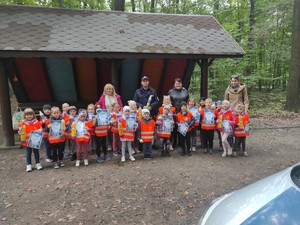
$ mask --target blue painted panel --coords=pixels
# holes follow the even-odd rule
[[[140,87],[140,73],[139,75],[140,69],[140,60],[136,59],[126,59],[122,62],[122,66],[121,85],[121,96],[123,101],[126,101],[126,105],[127,105],[127,101],[133,99],[134,94],[136,89]]]
[[[300,205],[300,192],[294,188],[291,187],[270,202],[259,210],[242,223],[242,225],[292,225],[299,224],[300,222],[299,203]]]
[[[77,96],[75,84],[74,79],[72,64],[71,60],[70,60],[66,58],[60,58],[53,57],[49,58],[46,58],[46,62],[49,78],[53,92],[54,97],[56,101],[66,102],[71,101],[77,101]]]

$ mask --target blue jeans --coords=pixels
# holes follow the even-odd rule
[[[143,150],[145,157],[147,155],[151,156],[152,154],[152,142],[143,142],[142,146],[143,144]]]
[[[39,149],[37,149],[26,147],[26,157],[27,165],[31,165],[32,163],[31,156],[33,151],[34,155],[34,156],[36,164],[39,163],[40,156],[39,155]]]
[[[44,147],[45,151],[46,158],[48,159],[52,159],[51,152],[51,148],[48,138],[43,138]]]

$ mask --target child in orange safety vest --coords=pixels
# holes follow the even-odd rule
[[[90,140],[91,135],[90,134],[90,130],[93,126],[93,121],[91,120],[87,121],[87,112],[84,108],[79,110],[78,120],[74,121],[71,126],[72,128],[72,137],[76,139],[77,158],[75,166],[79,167],[80,163],[80,159],[82,151],[84,155],[84,165],[87,166],[88,164],[88,147]]]
[[[49,129],[49,135],[48,137],[51,149],[52,156],[53,158],[54,168],[57,169],[61,167],[64,167],[65,165],[63,161],[63,155],[65,139],[65,132],[66,128],[65,125],[65,121],[62,117],[60,109],[57,107],[52,107],[51,110],[51,115],[50,120],[46,121],[46,125]]]
[[[180,143],[182,150],[181,156],[182,155],[183,156],[187,154],[189,156],[191,156],[191,130],[193,129],[195,121],[195,119],[192,114],[192,113],[187,110],[187,104],[186,102],[182,102],[180,103],[181,111],[175,116],[177,117],[177,121],[179,133]],[[183,127],[188,127],[184,135],[184,131]]]
[[[52,162],[52,158],[50,144],[48,138],[49,133],[49,129],[47,127],[43,126],[44,127],[42,131],[42,137],[44,146],[46,162]],[[50,118],[51,114],[51,106],[49,104],[45,104],[44,106],[43,104],[43,110],[42,114],[40,111],[40,121],[45,124],[46,121]]]
[[[235,124],[234,128],[235,142],[232,156],[237,156],[237,151],[239,151],[241,144],[242,146],[242,155],[247,156],[248,156],[248,153],[246,151],[246,137],[250,135],[249,131],[249,127],[248,127],[248,131],[246,128],[245,130],[245,126],[249,126],[250,123],[249,122],[249,117],[247,113],[245,113],[245,108],[243,104],[238,104],[235,109]]]
[[[138,135],[140,142],[142,142],[144,157],[144,159],[151,159],[152,157],[152,141],[154,137],[155,122],[150,116],[150,111],[147,109],[142,109],[142,118],[139,122],[139,126]]]
[[[170,106],[171,105],[164,105],[163,108],[163,112],[158,115],[156,120],[157,128],[156,133],[157,131],[157,135],[160,139],[160,142],[162,146],[162,150],[161,155],[162,157],[167,156],[171,157],[169,150],[171,150],[171,147],[172,145],[170,141],[171,136],[173,129],[174,122],[173,117],[173,113],[171,114],[169,113],[171,109]],[[169,126],[166,126],[167,121],[170,121]]]
[[[30,138],[30,136],[33,131],[42,132],[41,122],[37,120],[34,111],[30,108],[26,108],[24,111],[24,119],[23,121],[19,123],[19,133],[21,137],[21,142],[22,146],[26,147],[26,159],[27,163],[26,172],[31,172],[32,170],[32,162],[31,158],[32,152],[33,152],[36,164],[35,168],[38,170],[42,170],[42,167],[39,160],[40,160],[39,149],[33,148],[28,146],[28,142]]]
[[[112,107],[113,111],[111,114],[111,132],[113,136],[112,140],[112,144],[113,156],[117,157],[122,147],[122,145],[119,134],[120,119],[122,116],[122,112],[120,112],[120,106],[118,103],[114,103]]]
[[[120,130],[119,131],[120,138],[122,143],[122,153],[121,162],[125,162],[125,152],[126,146],[128,149],[129,157],[131,161],[135,161],[135,159],[132,154],[133,151],[132,146],[132,142],[134,141],[135,135],[136,130],[138,125],[135,117],[134,116],[130,116],[130,107],[128,106],[124,106],[123,109],[123,114],[120,120],[122,126]]]

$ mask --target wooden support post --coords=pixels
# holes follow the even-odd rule
[[[203,97],[208,97],[208,60],[206,57],[205,59],[201,59],[201,79],[200,88],[201,86],[200,92],[200,96]]]
[[[4,59],[0,59],[0,101],[2,117],[2,128],[3,132],[4,146],[13,146],[15,145],[14,140],[14,136],[12,124],[11,113],[11,105],[9,91],[8,77],[6,73],[5,72],[5,66]]]
[[[118,90],[119,92],[118,77],[118,61],[116,59],[112,59],[110,65],[112,80],[112,84],[117,92]]]

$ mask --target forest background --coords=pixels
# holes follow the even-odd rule
[[[16,4],[38,6],[53,7],[76,8],[88,10],[115,10],[131,12],[143,12],[181,14],[213,15],[241,46],[246,53],[243,58],[235,59],[214,59],[209,69],[209,97],[215,100],[222,100],[224,97],[224,92],[230,81],[230,76],[236,74],[240,76],[241,82],[247,85],[250,98],[250,111],[251,115],[260,114],[267,114],[271,112],[279,113],[285,116],[289,113],[283,111],[286,105],[288,85],[290,70],[293,15],[293,0],[125,0],[21,0],[0,0],[0,4]],[[193,97],[199,98],[200,89],[200,67],[197,65],[194,71],[189,89],[190,92]],[[298,100],[291,104],[299,103],[299,86],[297,86],[297,91],[289,96],[297,96]],[[294,111],[300,108],[296,105]],[[299,73],[297,81],[299,85]]]

